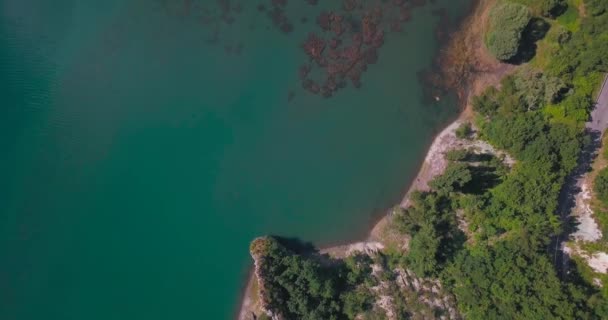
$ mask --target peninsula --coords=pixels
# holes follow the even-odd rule
[[[608,70],[608,1],[601,0],[478,0],[475,7],[439,57],[440,72],[434,77],[435,85],[458,91],[463,110],[460,117],[437,136],[405,198],[374,226],[367,240],[349,245],[320,249],[292,240],[266,236],[253,240],[250,249],[254,262],[254,270],[244,295],[238,319],[604,319],[608,318],[608,217],[608,153],[602,136],[608,124],[608,89],[605,81]]]

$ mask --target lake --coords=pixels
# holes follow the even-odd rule
[[[436,0],[402,13],[391,1],[365,1],[349,12],[344,8],[354,1],[288,1],[283,1],[112,0],[0,0],[0,177],[0,319],[233,319],[251,263],[247,248],[253,237],[268,234],[299,238],[322,246],[364,238],[371,225],[390,205],[398,203],[418,168],[435,133],[458,114],[458,105],[449,94],[435,101],[421,80],[423,72],[430,69],[440,46],[437,30],[449,30],[469,8],[471,0]],[[329,68],[311,62],[302,46],[312,32],[350,44],[351,33],[367,28],[356,12],[373,11],[376,5],[382,6],[385,19],[394,19],[376,27],[385,29],[383,43],[366,58],[366,70],[360,73],[360,88],[348,79],[339,83],[329,98],[311,92],[311,82],[302,81],[302,65],[310,67],[305,74],[322,85]],[[352,31],[322,30],[316,17],[330,9],[352,24]]]

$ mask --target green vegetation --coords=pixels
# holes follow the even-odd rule
[[[460,210],[465,218],[469,240],[460,250],[452,251],[452,255],[431,261],[424,261],[424,265],[431,266],[456,296],[461,311],[467,318],[478,319],[498,318],[539,319],[552,318],[576,319],[608,318],[607,296],[580,278],[576,269],[562,279],[557,277],[553,264],[553,256],[546,253],[551,237],[559,233],[562,227],[556,213],[560,190],[568,174],[575,168],[584,140],[582,129],[593,105],[593,96],[603,73],[608,71],[608,13],[582,19],[577,14],[574,21],[551,23],[557,31],[538,45],[549,43],[559,49],[544,58],[543,68],[528,65],[520,67],[519,71],[503,80],[499,89],[491,88],[473,101],[474,109],[478,114],[477,125],[480,137],[498,148],[506,151],[518,161],[510,171],[491,161],[484,163],[485,171],[474,164],[469,151],[459,150],[448,152],[445,157],[452,162],[445,174],[432,182],[433,191],[426,198],[442,197],[445,220]],[[596,179],[596,189],[603,191],[608,199],[608,172]],[[454,231],[435,228],[438,239]],[[433,246],[428,246],[427,255],[437,257]],[[572,22],[581,27],[572,31]],[[532,12],[539,12],[539,7],[531,7]],[[418,236],[414,229],[412,241]],[[591,2],[587,2],[587,8],[591,10]],[[494,182],[483,185],[488,179]]]
[[[519,3],[529,7],[534,14],[543,16],[548,17],[554,17],[559,14],[562,9],[566,6],[565,0],[514,0],[513,2]]]
[[[468,150],[460,149],[455,149],[449,151],[444,155],[447,160],[452,161],[464,161],[469,155],[469,154]]]
[[[455,132],[455,134],[458,138],[463,139],[469,139],[473,133],[473,131],[470,123],[466,122],[460,125]]]
[[[572,32],[577,32],[580,26],[579,23],[579,21],[580,23],[578,10],[573,6],[569,6],[567,10],[558,18],[558,22],[566,29]]]
[[[607,10],[608,12],[608,3],[604,0],[587,0],[585,3],[587,7],[589,13],[594,16],[598,16],[604,14]]]
[[[449,193],[455,190],[463,188],[472,178],[471,173],[467,165],[463,163],[451,163],[446,169],[444,174],[436,178],[428,184],[439,193]]]
[[[490,15],[490,22],[489,31],[486,37],[486,45],[491,53],[498,59],[505,61],[513,58],[517,54],[521,43],[522,33],[530,21],[531,17],[529,9],[525,6],[519,4],[508,2],[501,2],[492,9]]]
[[[445,276],[451,283],[458,298],[459,305],[469,319],[573,319],[576,306],[562,290],[561,285],[549,260],[544,256],[525,252],[516,241],[499,241],[494,246],[480,245],[471,250],[464,251],[446,271]]]
[[[603,237],[600,242],[601,246],[598,251],[608,252],[608,167],[603,167],[596,175],[593,182],[593,188],[595,199],[592,203],[594,215],[594,217],[602,232]],[[604,135],[602,140],[603,152],[601,156],[604,163],[608,159],[608,135]]]
[[[445,263],[450,259],[452,255],[462,244],[465,237],[457,227],[457,222],[448,198],[444,195],[433,193],[423,193],[417,192],[412,195],[413,206],[396,213],[394,221],[395,226],[402,232],[412,236],[409,252],[401,261],[419,276],[436,276]]]
[[[548,76],[540,71],[531,68],[527,68],[522,70],[514,80],[514,84],[517,91],[521,98],[521,103],[529,110],[539,109],[545,106],[561,101],[564,95],[568,95],[569,91],[564,81],[557,77]]]
[[[572,34],[572,38],[564,44],[559,46],[559,50],[553,52],[554,55],[551,60],[546,69],[547,73],[552,76],[557,76],[569,84],[574,86],[574,94],[571,100],[580,100],[582,96],[591,94],[593,90],[597,88],[597,83],[599,79],[593,76],[599,73],[608,71],[608,59],[606,59],[606,53],[608,50],[608,31],[607,33],[608,18],[605,13],[600,16],[592,16],[582,20],[580,30]],[[588,1],[586,7],[589,12],[599,11],[593,8],[602,8],[606,6],[606,2],[602,1],[595,5],[591,5]]]
[[[541,57],[546,61],[544,69],[536,69],[532,66],[524,66],[515,74],[504,79],[500,90],[491,87],[482,95],[474,99],[474,108],[480,115],[478,122],[481,137],[501,149],[505,150],[518,160],[517,165],[494,187],[481,195],[461,195],[459,204],[462,208],[475,242],[461,251],[443,274],[443,278],[453,289],[463,313],[471,319],[502,318],[530,318],[534,319],[557,318],[608,318],[606,297],[576,276],[576,271],[561,281],[556,276],[547,248],[550,238],[562,229],[555,214],[560,190],[565,178],[574,168],[583,143],[582,129],[592,107],[594,89],[598,86],[601,73],[608,71],[604,57],[608,55],[605,38],[608,34],[608,14],[578,21],[580,28],[572,34],[568,25],[556,27],[558,31],[554,36],[542,41],[554,41],[557,49],[552,57]],[[561,109],[559,116],[554,112]]]
[[[569,95],[570,91],[566,83],[560,78],[553,76],[548,76],[541,71],[530,68],[526,68],[517,73],[516,75],[507,77],[502,83],[503,88],[500,92],[495,89],[490,89],[480,96],[474,98],[473,102],[475,109],[478,113],[487,117],[496,115],[499,110],[502,116],[523,111],[529,111],[541,109],[545,106],[560,102],[564,97]]]
[[[372,296],[369,290],[370,285],[366,286],[361,285],[369,278],[371,271],[371,260],[368,256],[360,255],[350,257],[344,261],[328,261],[324,264],[320,264],[322,257],[309,257],[297,254],[289,250],[273,238],[262,238],[253,242],[251,252],[259,256],[259,271],[265,286],[263,297],[270,309],[283,315],[288,319],[353,319],[358,314],[370,308]]]
[[[601,200],[604,205],[608,205],[608,168],[605,168],[599,172],[594,181],[594,190],[598,199]]]
[[[608,289],[601,290],[590,283],[593,273],[582,263],[558,275],[555,266],[555,244],[550,241],[564,228],[557,213],[560,193],[566,179],[577,165],[578,157],[586,140],[583,129],[593,105],[593,97],[608,66],[608,1],[584,0],[586,15],[579,14],[572,2],[519,0],[515,3],[502,1],[492,9],[490,31],[487,37],[488,48],[502,60],[512,59],[517,53],[524,30],[535,13],[534,23],[551,27],[547,37],[533,36],[539,47],[538,55],[503,80],[499,88],[492,87],[473,99],[477,135],[510,155],[516,163],[505,163],[505,158],[469,150],[453,150],[444,154],[449,163],[444,173],[428,183],[432,190],[412,193],[410,208],[394,210],[391,227],[404,238],[410,237],[408,250],[390,247],[376,257],[374,263],[385,267],[379,278],[387,284],[397,313],[407,319],[417,307],[396,285],[394,269],[412,270],[417,276],[441,279],[445,289],[454,295],[461,314],[468,319],[608,319]],[[349,260],[320,264],[314,259],[286,253],[285,249],[266,250],[263,271],[269,283],[267,297],[273,308],[291,319],[350,319],[369,314],[374,300],[369,289],[374,281],[370,274],[370,262],[359,256]],[[594,189],[604,206],[608,207],[608,169],[604,169],[595,180]],[[472,135],[470,124],[459,127],[456,135],[464,138]],[[573,11],[577,14],[560,19],[559,15]],[[608,214],[600,214],[600,219],[608,220]],[[558,18],[546,22],[543,17]],[[535,32],[533,27],[524,32]]]

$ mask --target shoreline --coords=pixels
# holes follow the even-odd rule
[[[409,199],[412,192],[428,190],[428,183],[436,176],[441,174],[447,163],[442,156],[445,151],[450,148],[452,141],[446,138],[455,135],[455,130],[463,123],[473,121],[472,98],[491,86],[499,86],[502,78],[513,70],[513,66],[497,61],[486,50],[483,42],[484,26],[489,14],[489,10],[496,0],[474,0],[473,7],[469,15],[465,18],[440,55],[438,63],[441,75],[449,78],[442,84],[456,91],[461,109],[459,115],[434,136],[427,150],[416,175],[411,181],[399,205],[400,207],[405,208],[409,205]],[[381,232],[390,217],[390,207],[372,226],[365,242],[379,241]],[[322,251],[329,250],[333,247],[319,249]],[[461,82],[465,83],[457,88],[456,84]],[[464,82],[460,79],[464,76]]]
[[[441,142],[445,136],[452,135],[458,126],[470,118],[467,110],[463,109],[456,119],[452,121],[434,137],[424,157],[421,165],[399,204],[401,207],[405,207],[410,196],[413,191],[422,190],[419,182],[428,183],[435,175],[431,174],[429,161],[444,154],[441,151],[446,148]],[[388,222],[391,215],[390,208],[383,210],[370,226],[369,230],[366,234],[364,240],[355,242],[348,242],[341,244],[322,246],[318,248],[319,252],[336,257],[344,257],[349,253],[355,251],[364,251],[369,247],[377,247],[381,237],[380,235],[384,227]],[[237,319],[242,320],[247,320],[246,316],[252,311],[260,311],[259,301],[253,297],[257,294],[255,290],[257,279],[253,265],[248,272],[247,281],[242,291],[239,310]]]
[[[456,129],[463,123],[472,121],[473,115],[471,99],[491,86],[499,86],[500,80],[514,69],[514,67],[500,62],[490,56],[486,50],[483,41],[484,28],[491,6],[498,0],[474,0],[471,11],[463,20],[448,42],[440,53],[437,63],[440,71],[435,80],[436,84],[456,91],[461,110],[458,116],[434,136],[427,150],[417,173],[410,182],[403,197],[398,205],[404,208],[409,205],[409,199],[412,192],[428,190],[428,183],[436,176],[441,174],[447,165],[447,161],[443,157],[444,152],[453,148]],[[382,234],[391,217],[391,209],[387,208],[377,215],[378,219],[373,219],[366,237],[363,241],[349,243],[318,248],[321,253],[329,254],[335,257],[341,257],[356,251],[378,250],[383,248]],[[253,312],[258,313],[262,310],[260,301],[256,297],[257,278],[254,268],[251,268],[241,297],[236,319],[247,320],[247,316]]]

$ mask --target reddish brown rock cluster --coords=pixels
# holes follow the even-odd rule
[[[332,4],[327,4],[334,10],[321,12],[314,16],[308,16],[303,12],[318,11],[314,9],[300,10],[303,4],[314,6],[319,5],[319,0],[258,0],[254,2],[242,0],[161,0],[167,11],[174,16],[196,18],[210,30],[206,42],[223,46],[225,53],[237,56],[243,52],[243,44],[221,38],[222,32],[228,25],[241,22],[240,15],[244,10],[252,10],[266,15],[277,29],[286,34],[295,34],[293,21],[300,21],[302,27],[317,29],[308,33],[301,46],[308,59],[300,68],[299,75],[303,88],[309,92],[326,97],[332,96],[335,92],[349,84],[357,88],[361,86],[363,73],[367,70],[369,65],[374,64],[380,59],[379,51],[387,39],[388,34],[401,32],[405,25],[411,18],[413,8],[425,4],[426,0],[337,0]],[[434,12],[444,20],[446,16],[445,11],[438,10]],[[290,92],[288,96],[290,100],[294,98],[295,93]],[[254,25],[250,23],[249,28],[253,29]]]
[[[276,28],[287,34],[292,32],[294,30],[294,26],[290,19],[286,16],[285,9],[288,3],[288,0],[270,0],[270,9],[266,10],[266,6],[263,4],[258,4],[258,11],[267,11],[268,16]]]
[[[432,14],[438,17],[439,17],[439,23],[435,31],[435,35],[438,40],[440,41],[445,40],[448,34],[448,28],[450,24],[450,18],[446,9],[442,8],[443,9],[437,9],[432,11]]]
[[[350,11],[354,10],[357,6],[357,1],[355,0],[343,0],[343,9],[346,11]]]
[[[399,32],[403,30],[403,24],[409,20],[413,3],[422,4],[421,0],[416,1],[394,0],[385,2],[379,1],[372,6],[368,4],[373,1],[355,0],[343,0],[340,11],[322,12],[316,17],[316,23],[321,31],[309,33],[301,47],[310,61],[300,67],[299,74],[304,89],[311,93],[327,97],[331,96],[340,89],[345,87],[349,82],[356,88],[360,87],[362,75],[367,69],[370,64],[375,64],[379,57],[378,50],[384,45],[386,32]]]
[[[269,12],[269,16],[273,22],[282,32],[287,33],[291,33],[294,29],[293,25],[279,8],[275,7],[272,11]]]
[[[218,0],[214,1],[200,0],[161,0],[161,4],[164,11],[168,16],[182,20],[189,19],[196,21],[208,30],[205,40],[207,44],[214,45],[223,45],[224,49],[226,53],[239,55],[244,47],[239,43],[229,43],[221,38],[222,30],[228,26],[238,21],[244,9],[243,4],[246,0]]]

